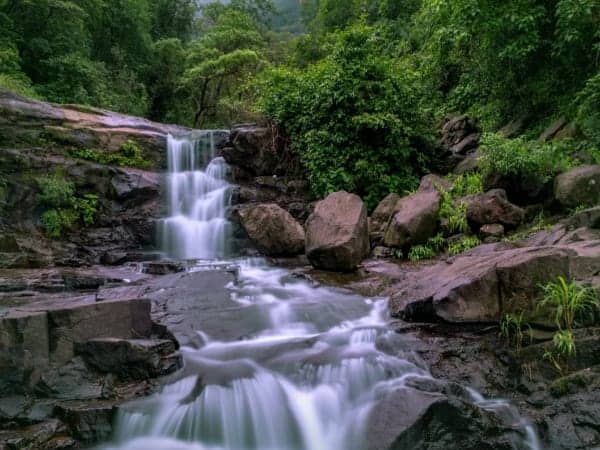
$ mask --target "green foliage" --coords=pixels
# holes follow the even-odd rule
[[[345,190],[362,195],[370,210],[389,192],[400,192],[414,187],[429,158],[428,149],[429,135],[426,121],[417,104],[419,86],[417,77],[411,67],[386,55],[383,42],[376,29],[365,26],[356,26],[334,35],[334,41],[323,60],[302,70],[278,68],[270,71],[263,76],[257,86],[259,111],[280,125],[291,135],[294,149],[300,156],[306,170],[312,190],[318,197],[334,191]]]
[[[53,174],[53,175],[39,179],[38,182],[40,190],[38,197],[38,201],[42,204],[49,207],[64,208],[69,208],[74,206],[75,202],[75,189],[73,183],[66,181],[63,176],[58,173]]]
[[[571,164],[569,157],[566,153],[562,144],[549,143],[543,144],[536,142],[528,142],[521,138],[507,139],[498,134],[488,133],[483,136],[481,144],[482,152],[481,164],[483,176],[500,175],[512,179],[528,179],[543,184],[551,180],[554,175],[569,168]]]
[[[424,260],[432,259],[435,255],[434,250],[430,247],[426,245],[416,245],[418,246],[413,246],[410,250],[408,254],[408,259],[412,262],[418,262]]]
[[[478,194],[484,192],[482,178],[480,173],[475,172],[475,173],[460,174],[452,180],[452,187],[450,191],[453,197],[456,198]]]
[[[465,233],[469,231],[469,227],[466,214],[467,212],[467,205],[463,202],[457,202],[451,192],[442,191],[440,191],[441,199],[439,214],[439,216],[446,231],[449,234]]]
[[[505,314],[500,323],[500,328],[501,334],[505,337],[509,344],[514,344],[518,352],[521,348],[525,337],[524,328],[528,329],[530,341],[531,342],[532,328],[524,319],[523,311],[519,314]]]
[[[471,173],[469,174],[462,174],[455,177],[451,176],[447,179],[451,183],[451,187],[448,192],[440,186],[437,187],[441,197],[439,216],[445,230],[449,234],[457,234],[468,233],[470,229],[467,219],[467,205],[459,198],[469,195],[475,195],[484,191],[480,173]]]
[[[557,281],[550,282],[541,287],[543,292],[543,298],[539,305],[540,308],[547,308],[554,312],[554,321],[559,330],[565,330],[569,331],[573,329],[579,320],[594,318],[600,305],[600,299],[597,291],[592,288],[581,286],[573,281],[568,282],[564,277],[558,276]]]
[[[556,332],[552,340],[553,347],[549,349],[544,353],[543,358],[549,361],[557,370],[561,375],[565,375],[568,371],[568,358],[572,356],[576,353],[576,344],[572,331],[562,330]]]
[[[215,2],[204,8],[203,34],[201,38],[192,44],[188,52],[185,69],[179,81],[181,88],[192,97],[194,115],[192,124],[196,127],[200,127],[221,122],[226,117],[231,118],[221,102],[227,97],[234,95],[240,87],[261,69],[267,63],[264,54],[266,43],[260,24],[247,13],[244,6],[237,2],[228,7]]]
[[[58,209],[49,209],[43,213],[40,220],[43,227],[49,237],[57,239],[62,237],[65,230],[71,228],[74,224],[76,220],[76,217],[72,210]]]
[[[543,114],[568,105],[586,80],[598,67],[600,6],[596,0],[573,0],[498,2],[487,0],[459,0],[448,2],[425,0],[416,16],[412,30],[411,43],[418,48],[418,58],[435,100],[445,103],[443,109],[447,111],[470,111],[481,118],[488,127],[498,126],[516,116]]]
[[[562,375],[569,370],[567,360],[576,353],[576,344],[572,329],[586,320],[594,320],[600,306],[600,297],[597,291],[592,288],[581,286],[572,281],[567,281],[563,276],[558,276],[556,281],[550,282],[542,286],[543,297],[538,306],[542,309],[549,309],[553,314],[558,331],[553,335],[553,346],[544,354],[544,358],[551,362]]]
[[[118,152],[109,152],[93,149],[72,149],[68,150],[69,156],[76,158],[83,159],[95,162],[99,164],[120,166],[125,167],[148,168],[150,165],[150,161],[144,159],[141,148],[134,140],[127,140],[120,148]]]
[[[85,194],[82,198],[76,197],[74,184],[64,179],[65,178],[58,172],[52,175],[41,178],[38,183],[40,190],[38,197],[38,201],[41,206],[45,207],[45,211],[41,214],[40,223],[50,238],[61,238],[65,231],[73,228],[78,221],[81,221],[84,226],[91,226],[95,222],[98,206],[98,196],[94,194]]]
[[[478,246],[482,243],[478,236],[470,235],[472,236],[464,236],[459,240],[448,244],[448,255],[454,256],[469,250]]]
[[[85,226],[92,226],[95,222],[96,216],[98,208],[98,196],[94,194],[85,194],[82,198],[77,200],[75,207],[75,209],[79,214],[82,221]]]

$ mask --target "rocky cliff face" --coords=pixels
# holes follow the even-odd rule
[[[112,264],[151,258],[148,252],[154,252],[156,220],[165,215],[162,197],[166,159],[166,138],[168,134],[184,134],[191,130],[176,126],[159,124],[143,119],[77,105],[55,105],[23,98],[4,91],[0,93],[0,268],[17,268],[58,266],[77,266],[101,263]],[[227,140],[219,144],[222,154],[231,167],[232,180],[236,185],[233,202],[238,208],[265,203],[277,203],[303,224],[312,209],[307,184],[300,174],[300,164],[287,149],[286,141],[273,128],[250,125],[234,127]],[[78,223],[64,230],[60,238],[50,238],[42,226],[42,217],[47,207],[40,201],[41,181],[48,177],[57,177],[73,186],[75,196],[79,199],[91,194],[98,197],[93,223]],[[247,242],[243,227],[237,227],[236,234],[240,242]],[[235,208],[230,217],[236,222],[239,217]],[[130,155],[132,145],[137,154]]]
[[[52,265],[74,266],[98,263],[117,263],[140,257],[139,252],[151,248],[154,241],[154,221],[163,215],[161,200],[162,170],[166,163],[165,150],[167,133],[186,133],[184,128],[160,124],[103,110],[72,105],[56,105],[25,99],[7,92],[0,92],[0,236],[0,267],[40,267]],[[60,238],[50,239],[41,226],[41,218],[46,208],[40,201],[40,181],[50,176],[73,185],[73,195],[82,198],[90,194],[98,197],[92,222],[85,225],[78,223],[64,230]],[[125,145],[129,145],[139,152],[135,159],[130,155],[121,156]],[[135,164],[142,165],[144,169],[127,167],[127,157]]]

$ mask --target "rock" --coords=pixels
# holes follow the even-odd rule
[[[228,164],[242,168],[246,172],[254,176],[262,176],[283,175],[295,172],[299,169],[291,160],[287,166],[284,164],[285,154],[285,141],[281,139],[276,129],[269,127],[262,127],[254,125],[239,125],[232,128],[228,141],[223,145],[222,154]]]
[[[368,450],[384,450],[400,448],[394,445],[399,436],[415,424],[433,403],[444,399],[443,394],[424,392],[409,388],[401,388],[389,394],[377,403],[367,420],[367,436],[366,440]]]
[[[554,190],[556,198],[563,207],[577,207],[582,205],[593,206],[600,203],[600,165],[587,165],[574,168],[560,175],[556,178]]]
[[[560,118],[547,127],[542,133],[538,139],[539,142],[546,142],[551,140],[555,138],[555,136],[569,123],[565,117],[560,117]]]
[[[443,146],[449,149],[458,144],[470,135],[479,132],[478,127],[475,121],[465,115],[459,115],[461,116],[456,116],[446,119],[446,120],[441,129],[442,138],[440,139]]]
[[[479,143],[480,135],[476,133],[467,136],[458,143],[452,146],[451,149],[452,153],[459,155],[465,155],[471,151],[476,149],[479,147]]]
[[[508,201],[505,191],[500,189],[495,189],[488,192],[467,197],[463,199],[467,206],[467,218],[470,223],[478,227],[489,224],[501,224],[508,228],[515,228],[521,224],[524,220],[525,214],[524,210],[513,204]]]
[[[174,273],[185,272],[188,268],[185,262],[179,261],[154,261],[152,262],[147,262],[143,263],[142,267],[142,271],[145,273],[155,275],[164,275]]]
[[[581,137],[581,132],[579,128],[575,122],[570,122],[562,128],[555,134],[553,138],[554,140],[569,139],[573,139]]]
[[[440,190],[449,191],[452,187],[451,183],[439,176],[434,174],[428,174],[422,178],[419,187],[418,192],[437,192]]]
[[[389,258],[393,256],[393,250],[387,247],[379,246],[378,246],[373,249],[372,253],[372,257],[376,259],[385,259]]]
[[[503,224],[487,224],[480,227],[479,233],[482,238],[503,238],[505,230]]]
[[[286,211],[276,204],[261,204],[239,208],[238,213],[242,225],[253,244],[264,254],[270,256],[279,256],[284,255],[291,256],[303,253],[305,242],[305,232],[301,225]]]
[[[128,380],[141,381],[170,374],[181,368],[183,363],[181,354],[176,353],[176,345],[173,341],[162,339],[134,339],[96,338],[76,346],[76,353],[82,356],[86,363],[101,372],[114,374],[121,380]]]
[[[440,196],[437,191],[423,192],[420,191],[407,197],[402,198],[396,206],[397,211],[390,221],[385,233],[384,244],[389,247],[406,248],[411,246],[425,243],[435,232],[438,226],[438,216],[440,205]]]
[[[28,310],[26,308],[9,310],[0,321],[0,360],[2,367],[8,369],[0,374],[0,393],[8,391],[15,393],[31,390],[38,382],[44,373],[52,367],[60,367],[70,362],[75,355],[74,346],[94,338],[103,337],[131,338],[145,336],[150,336],[152,328],[150,313],[150,301],[146,300],[124,300],[89,303],[74,301],[56,305],[41,311],[39,307]]]
[[[496,414],[459,399],[451,398],[432,403],[413,425],[401,433],[394,442],[390,449],[405,450],[443,450],[455,448],[458,443],[461,450],[525,450],[529,447],[524,443],[524,431],[515,429],[513,423],[504,423],[500,414]]]
[[[144,171],[136,169],[129,169],[119,168],[111,180],[111,185],[118,200],[124,200],[131,199],[137,201],[142,201],[154,198],[160,195],[161,176],[157,173]]]
[[[306,223],[306,253],[309,260],[314,267],[327,270],[338,271],[353,271],[368,254],[370,249],[368,231],[367,213],[365,205],[358,196],[341,191],[331,194],[326,198],[316,204],[314,212],[310,215]]]
[[[548,247],[530,247],[506,249],[492,245],[477,247],[478,251],[459,256],[449,261],[423,267],[418,271],[406,273],[403,278],[387,292],[391,294],[390,309],[393,316],[412,321],[444,320],[450,322],[498,322],[505,313],[524,311],[528,320],[533,321],[541,319],[537,313],[537,302],[541,295],[539,285],[555,279],[559,275],[576,280],[591,279],[596,270],[600,270],[600,241],[586,241]]]
[[[456,174],[462,174],[477,171],[480,167],[481,152],[479,149],[475,151],[467,154],[463,160],[454,168],[453,172]]]
[[[455,166],[465,159],[468,154],[474,152],[478,148],[480,135],[477,123],[465,115],[447,118],[443,124],[440,131],[441,137],[439,143],[440,148],[444,154],[442,155],[446,160],[445,167],[448,171],[452,170]]]
[[[0,91],[0,128],[1,144],[6,147],[26,144],[35,145],[39,143],[41,138],[53,140],[62,145],[79,148],[101,149],[111,152],[119,151],[122,145],[129,140],[133,140],[140,146],[145,157],[154,167],[164,168],[166,164],[164,153],[167,134],[180,134],[188,132],[186,128],[156,123],[145,119],[129,116],[92,107],[75,105],[55,105],[22,97],[7,91]]]
[[[369,228],[370,233],[377,233],[384,232],[392,215],[397,211],[397,206],[402,197],[395,193],[389,193],[377,206],[370,217]]]
[[[527,117],[520,117],[513,120],[507,124],[498,131],[499,134],[508,139],[514,138],[518,136],[522,132],[526,125],[527,121]]]
[[[85,444],[93,444],[108,439],[111,434],[113,429],[112,424],[116,409],[112,402],[96,403],[69,402],[57,405],[54,411],[55,415],[63,421],[67,426],[71,435],[80,441]]]

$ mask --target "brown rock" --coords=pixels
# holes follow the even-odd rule
[[[440,194],[436,191],[418,192],[407,197],[401,199],[397,206],[397,212],[390,221],[385,234],[384,242],[386,246],[391,247],[403,248],[424,243],[434,234],[438,225],[438,216],[440,205]]]
[[[481,236],[485,239],[490,237],[495,238],[501,238],[504,234],[505,230],[503,224],[486,224],[481,227],[479,231]]]
[[[306,225],[306,251],[308,259],[314,267],[327,270],[340,271],[350,271],[355,269],[368,254],[370,249],[368,232],[367,211],[365,206],[361,199],[355,195],[342,191],[331,194],[326,198],[316,204],[314,212],[309,216]]]
[[[467,217],[469,222],[479,227],[489,224],[501,224],[506,227],[510,228],[514,228],[521,224],[524,220],[525,214],[524,210],[508,201],[505,190],[495,189],[484,193],[464,198],[463,200],[467,205]]]
[[[581,205],[593,206],[600,203],[600,165],[587,165],[577,167],[562,174],[556,178],[554,189],[556,198],[564,207],[577,207]]]
[[[373,212],[370,219],[369,227],[370,233],[377,233],[385,231],[389,221],[392,216],[397,210],[397,206],[402,197],[395,193],[390,193],[380,202]]]
[[[299,254],[304,251],[305,237],[304,229],[288,212],[276,204],[260,204],[241,208],[237,211],[242,225],[251,241],[255,244],[259,251],[269,256],[281,256],[285,255],[290,256]]]
[[[539,285],[555,279],[559,275],[574,279],[587,279],[600,269],[600,241],[585,241],[571,244],[548,247],[530,247],[506,249],[492,245],[478,247],[479,251],[452,259],[450,264],[443,262],[408,273],[391,291],[390,307],[392,315],[408,320],[443,320],[451,322],[498,322],[505,313],[526,311],[532,321],[537,319],[537,302],[540,297]]]

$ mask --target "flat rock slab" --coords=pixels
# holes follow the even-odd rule
[[[385,293],[391,294],[390,307],[393,316],[412,321],[444,320],[450,322],[498,322],[505,313],[525,311],[533,314],[536,309],[536,303],[540,296],[540,284],[553,280],[559,275],[578,280],[589,279],[600,271],[600,241],[584,241],[570,244],[545,247],[530,247],[502,250],[493,245],[479,247],[469,253],[406,273]]]
[[[92,339],[102,337],[133,338],[150,336],[152,331],[151,304],[148,299],[131,299],[96,302],[88,297],[80,300],[58,302],[43,309],[37,309],[40,305],[30,305],[26,308],[9,310],[0,321],[0,361],[7,370],[7,376],[0,377],[0,392],[7,390],[17,392],[23,389],[32,388],[40,379],[42,373],[52,365],[61,366],[72,360],[75,355],[74,346]]]
[[[134,339],[98,338],[76,345],[76,352],[83,357],[86,363],[101,372],[115,374],[122,380],[143,380],[167,375],[176,371],[182,367],[183,363],[182,357],[177,351],[177,345],[174,341],[165,339]]]

